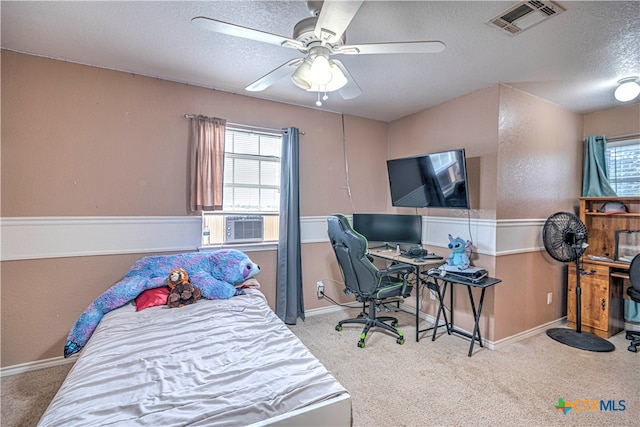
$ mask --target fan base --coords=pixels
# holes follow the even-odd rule
[[[580,333],[574,330],[565,328],[553,328],[546,331],[547,335],[551,338],[559,342],[572,347],[584,350],[598,352],[609,352],[614,350],[615,346],[610,342],[605,339],[590,333],[580,332]]]

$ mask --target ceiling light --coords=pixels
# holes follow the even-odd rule
[[[640,85],[637,81],[637,77],[629,77],[623,79],[618,82],[619,84],[614,93],[615,99],[621,102],[625,102],[630,101],[636,98],[640,93]]]
[[[332,61],[330,69],[332,76],[331,80],[327,85],[327,91],[334,91],[340,89],[346,85],[348,81],[341,69],[334,63]]]
[[[302,89],[307,90],[311,88],[312,84],[309,78],[309,73],[311,66],[309,59],[305,59],[303,63],[299,65],[295,72],[292,74],[291,79],[294,84]]]
[[[348,81],[341,69],[332,62],[330,67],[331,73],[331,79],[328,83],[323,85],[313,84],[311,86],[307,91],[314,92],[330,92],[338,90],[345,86],[348,82]]]
[[[322,55],[318,55],[314,59],[309,71],[309,76],[310,80],[313,84],[320,85],[325,85],[330,82],[332,76],[332,72],[330,64],[328,58]]]

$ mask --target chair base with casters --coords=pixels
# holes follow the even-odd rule
[[[638,351],[638,346],[640,346],[640,331],[626,331],[626,339],[631,341],[627,349],[632,352],[637,353]]]
[[[365,339],[370,329],[376,327],[382,328],[392,333],[397,337],[396,342],[401,345],[405,343],[404,333],[397,329],[398,323],[397,318],[390,316],[376,316],[377,307],[380,302],[370,301],[369,303],[368,310],[366,310],[366,303],[363,303],[363,311],[355,318],[347,319],[339,321],[335,328],[338,331],[342,331],[344,324],[361,324],[365,325],[360,335],[360,338],[357,344],[359,348],[365,348]]]

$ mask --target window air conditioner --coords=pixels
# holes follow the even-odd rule
[[[260,242],[264,240],[264,230],[263,217],[259,215],[240,215],[236,216],[226,216],[225,221],[225,243],[237,243]]]

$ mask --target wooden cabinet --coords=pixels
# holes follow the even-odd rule
[[[606,338],[613,336],[624,329],[624,283],[620,277],[625,275],[629,268],[629,263],[615,262],[615,230],[640,230],[640,197],[620,197],[616,198],[582,197],[580,201],[580,218],[587,227],[589,245],[582,259],[580,280],[581,288],[581,330]],[[570,265],[568,275],[567,317],[568,327],[576,328],[576,278],[575,265]],[[601,207],[608,201],[618,201],[624,203],[628,209],[627,213],[608,214],[600,212]],[[591,257],[598,257],[602,260],[596,260]]]
[[[622,281],[610,276],[612,269],[624,269],[624,266],[620,267],[611,266],[604,263],[583,262],[581,266],[582,272],[580,277],[581,283],[581,324],[582,331],[591,333],[606,338],[615,335],[624,329],[623,304],[623,288]],[[567,306],[567,324],[571,329],[576,329],[576,282],[575,265],[569,266]]]

